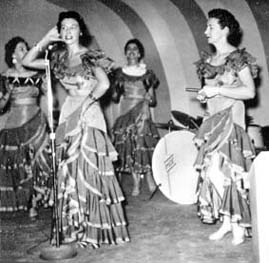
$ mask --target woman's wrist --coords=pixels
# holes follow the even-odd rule
[[[220,81],[217,83],[217,88],[218,86],[217,90],[217,94],[218,96],[222,95],[221,92],[222,87],[223,83],[224,82]]]
[[[38,42],[34,44],[33,48],[39,52],[42,52],[43,50],[43,49],[39,42]]]
[[[43,52],[45,48],[48,44],[44,39],[41,39],[39,42],[35,43],[33,47],[39,52]]]

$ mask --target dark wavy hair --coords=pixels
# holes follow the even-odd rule
[[[5,61],[6,63],[10,68],[14,66],[13,61],[12,63],[13,58],[12,56],[16,48],[19,43],[24,43],[26,45],[27,49],[28,50],[29,50],[29,46],[25,39],[19,36],[15,36],[17,37],[14,37],[7,42],[5,46]]]
[[[58,19],[57,26],[58,32],[60,32],[61,26],[62,21],[65,19],[71,18],[77,21],[79,25],[80,30],[82,34],[79,37],[79,42],[82,46],[87,47],[89,46],[92,40],[92,37],[83,19],[78,12],[74,11],[64,11],[59,14]]]
[[[126,55],[127,49],[129,44],[135,44],[137,47],[139,51],[141,57],[138,59],[140,60],[144,58],[145,54],[145,50],[143,45],[140,40],[139,40],[135,38],[133,39],[128,40],[126,44],[125,43],[124,51]]]
[[[214,18],[218,19],[219,25],[220,25],[222,29],[226,27],[229,29],[229,33],[227,39],[228,42],[232,45],[236,47],[241,43],[242,37],[242,30],[241,30],[239,22],[236,19],[233,14],[228,11],[224,9],[213,9],[208,12],[208,17],[210,18]]]

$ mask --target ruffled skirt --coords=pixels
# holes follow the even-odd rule
[[[67,122],[60,125],[57,133],[59,138],[64,138],[57,147],[58,163],[58,186],[59,191],[58,196],[61,219],[61,230],[64,238],[64,242],[75,241],[83,245],[91,244],[95,248],[102,244],[116,244],[129,241],[129,236],[127,230],[127,225],[122,204],[124,197],[115,175],[112,161],[117,158],[117,154],[106,133],[96,128],[88,126],[90,119],[88,123],[80,122],[81,118],[75,112],[68,118]],[[59,134],[61,129],[65,136]],[[72,127],[67,123],[73,123]],[[75,127],[74,123],[78,124]]]
[[[116,121],[114,125],[112,130],[113,136],[113,143],[119,155],[119,159],[116,166],[116,170],[119,172],[129,173],[133,171],[137,174],[144,174],[151,172],[152,162],[152,158],[153,152],[160,138],[158,131],[151,119],[148,106],[146,102],[140,102],[125,114],[119,117]]]
[[[31,206],[32,198],[37,199],[34,201],[47,205],[51,187],[50,168],[50,153],[46,120],[44,114],[39,110],[29,121],[20,127],[0,130],[0,211],[9,211],[26,210]]]
[[[255,156],[255,151],[252,143],[245,131],[238,125],[233,123],[231,109],[229,108],[214,115],[205,121],[200,128],[194,140],[197,144],[199,150],[195,164],[195,167],[201,172],[199,188],[198,205],[198,213],[203,223],[213,224],[224,215],[230,216],[232,222],[237,222],[243,226],[250,226],[251,222],[251,217],[249,199],[249,183],[247,180],[247,174],[250,168],[252,161]]]

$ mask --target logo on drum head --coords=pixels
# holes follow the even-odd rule
[[[164,162],[166,171],[168,173],[170,172],[172,168],[176,166],[176,164],[174,160],[174,154],[170,154],[165,160]]]

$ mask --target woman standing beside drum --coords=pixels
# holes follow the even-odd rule
[[[159,86],[159,81],[153,71],[146,68],[146,66],[142,61],[144,57],[144,48],[141,42],[137,39],[131,39],[126,44],[124,49],[127,61],[127,65],[116,70],[112,78],[112,97],[115,103],[120,102],[120,116],[116,121],[113,127],[113,135],[115,147],[119,154],[119,164],[116,169],[120,174],[125,173],[131,173],[133,177],[134,187],[132,193],[133,197],[139,195],[140,191],[140,185],[141,175],[145,175],[150,192],[155,190],[155,183],[152,176],[151,162],[154,149],[159,139],[159,135],[157,129],[154,125],[151,118],[150,107],[156,106],[156,100],[155,89]]]
[[[215,52],[211,54],[204,54],[201,60],[196,63],[198,75],[204,85],[198,94],[198,99],[207,104],[207,116],[194,139],[199,149],[195,165],[201,172],[201,181],[199,190],[198,207],[199,215],[204,223],[214,223],[220,219],[222,224],[218,231],[209,236],[210,240],[218,240],[224,237],[227,233],[232,231],[233,235],[232,244],[237,245],[244,241],[245,228],[250,226],[250,212],[246,176],[249,170],[254,153],[253,146],[245,130],[245,111],[244,100],[252,99],[255,95],[255,88],[253,79],[257,74],[257,68],[254,58],[243,49],[238,49],[237,47],[241,34],[239,23],[231,13],[222,9],[213,9],[207,14],[209,16],[205,33],[209,44],[213,45]]]

